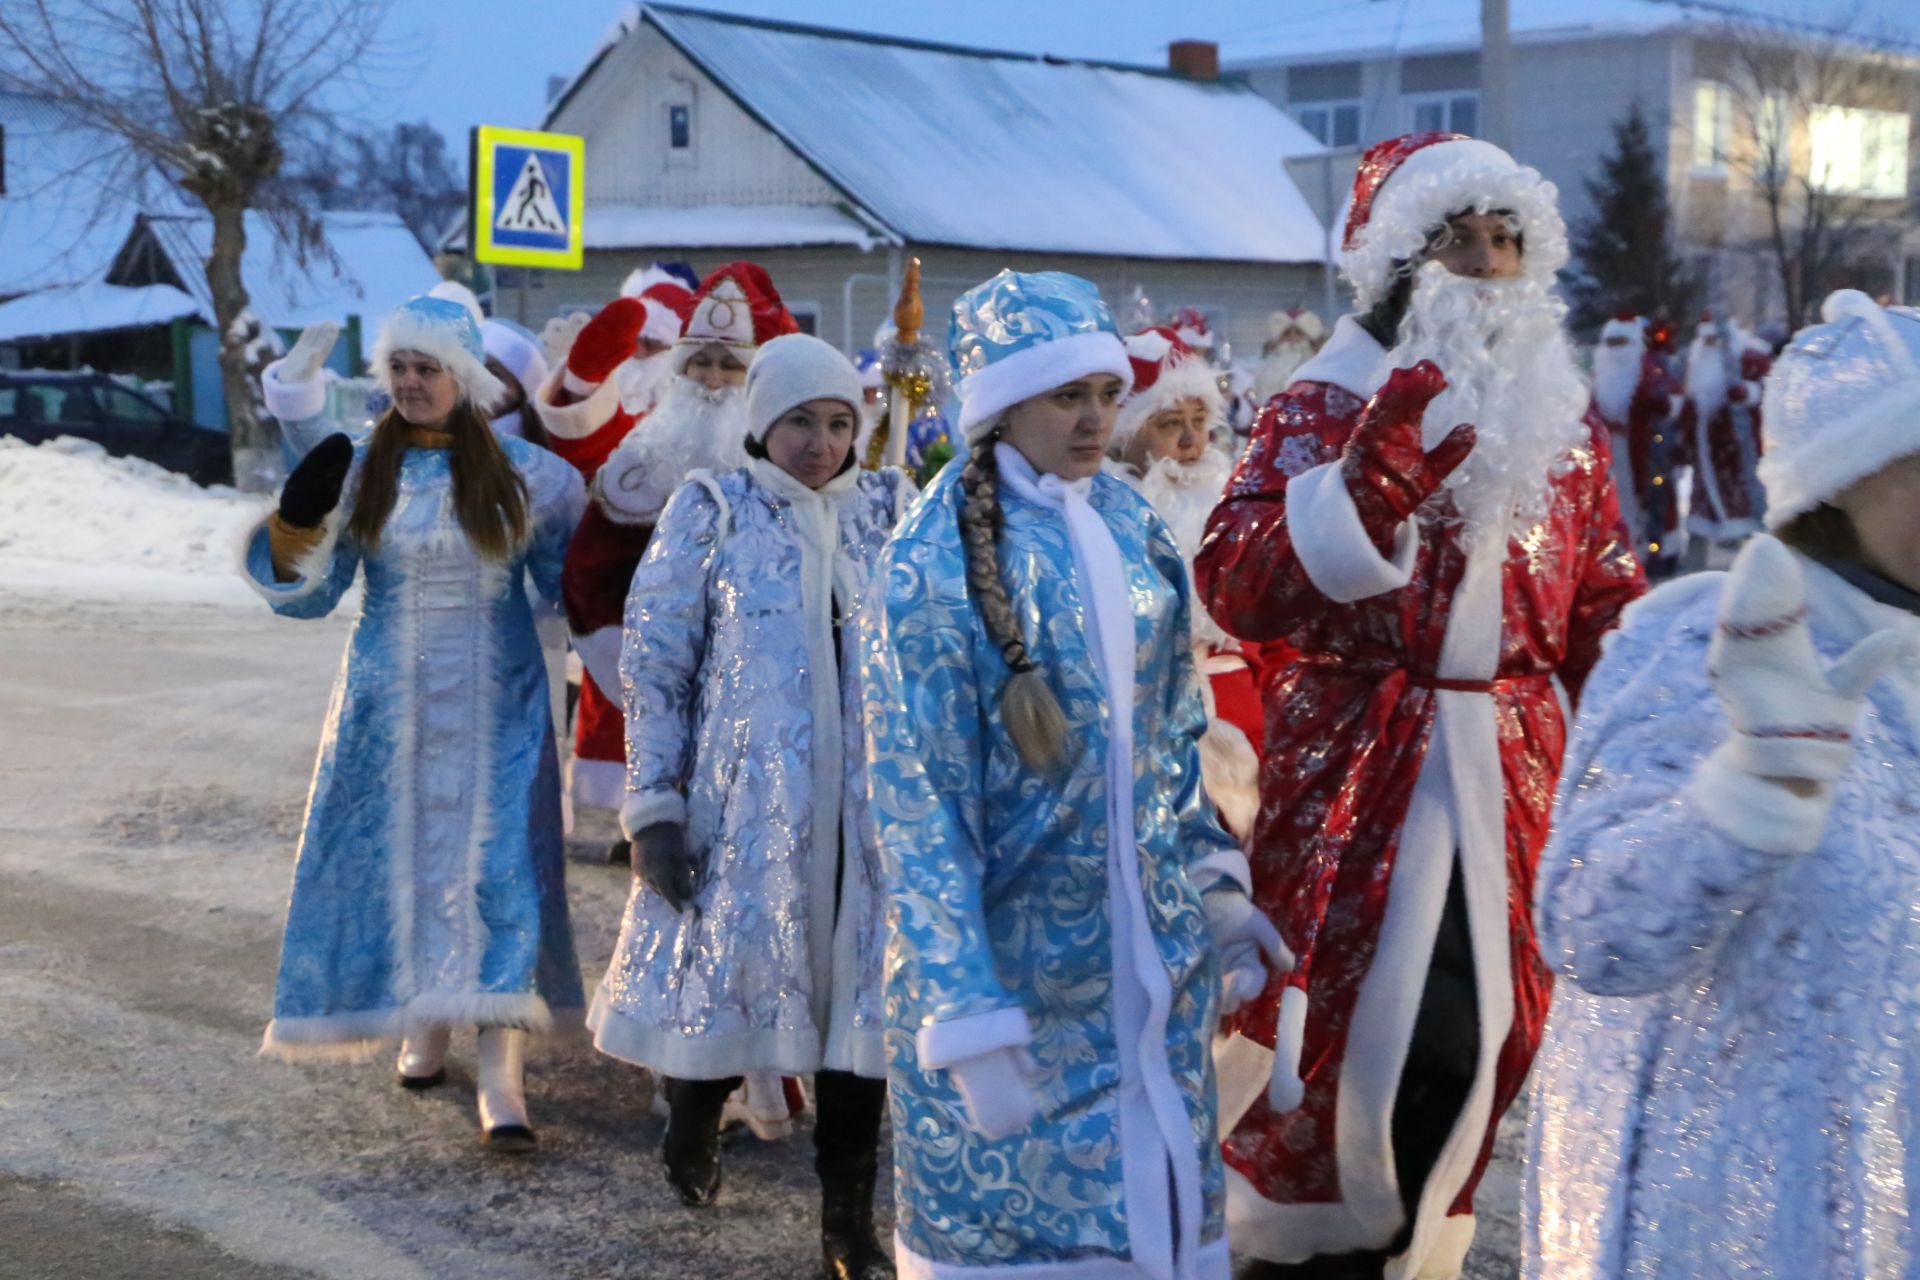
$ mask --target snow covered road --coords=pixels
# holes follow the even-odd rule
[[[729,1280],[803,1280],[816,1274],[815,1189],[807,1134],[780,1145],[745,1141],[729,1151],[726,1188],[714,1210],[687,1211],[668,1193],[657,1164],[660,1121],[637,1113],[634,1072],[577,1044],[539,1053],[529,1065],[529,1102],[542,1147],[525,1162],[489,1157],[478,1145],[472,1112],[472,1037],[457,1041],[448,1086],[420,1096],[394,1088],[389,1066],[293,1067],[258,1059],[295,839],[317,736],[348,624],[284,622],[258,606],[179,603],[108,604],[0,593],[0,1239],[0,1276],[244,1280],[574,1277],[725,1277]],[[610,951],[628,872],[597,864],[611,829],[595,829],[571,849],[570,894],[590,986]],[[1482,1193],[1482,1239],[1471,1274],[1481,1280],[1513,1276],[1514,1134]]]

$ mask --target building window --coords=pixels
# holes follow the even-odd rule
[[[668,123],[670,147],[675,150],[685,150],[691,146],[691,106],[684,104],[673,104],[668,106]]]
[[[1710,174],[1725,174],[1728,146],[1731,131],[1732,95],[1727,85],[1704,80],[1695,83],[1692,122],[1692,168],[1695,173]]]
[[[1472,136],[1477,133],[1479,100],[1478,94],[1445,94],[1412,99],[1412,127],[1414,132],[1453,132]]]
[[[798,302],[788,304],[787,308],[800,332],[810,335],[818,336],[820,328],[821,306],[816,302]]]
[[[1325,102],[1290,105],[1296,121],[1323,145],[1334,147],[1358,146],[1360,141],[1360,102]]]
[[[1755,166],[1756,176],[1763,184],[1774,185],[1791,173],[1792,102],[1788,94],[1768,93],[1761,101],[1755,124],[1756,146]]]
[[[1904,266],[1903,299],[1906,306],[1920,306],[1920,256],[1910,256],[1905,259]]]
[[[1809,112],[1810,178],[1817,188],[1828,193],[1887,199],[1904,199],[1908,190],[1909,117],[1903,113],[1817,104]]]

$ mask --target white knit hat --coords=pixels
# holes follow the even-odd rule
[[[751,438],[763,440],[768,430],[788,411],[813,399],[843,400],[857,416],[864,397],[860,377],[851,362],[829,343],[807,334],[789,334],[769,340],[757,350],[747,372],[746,386],[748,428]]]
[[[1764,449],[1757,471],[1767,493],[1766,525],[1775,530],[1897,459],[1920,452],[1920,310],[1904,307],[1882,308],[1860,291],[1848,289],[1830,295],[1822,306],[1823,323],[1800,332],[1774,365],[1765,382],[1762,422]]]
[[[549,373],[549,367],[539,341],[531,332],[511,321],[489,318],[481,323],[481,333],[485,355],[499,361],[515,377],[529,397],[545,382]]]

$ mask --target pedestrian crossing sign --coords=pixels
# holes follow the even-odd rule
[[[472,131],[470,222],[474,260],[493,264],[578,270],[583,264],[584,139],[576,136],[480,125]]]

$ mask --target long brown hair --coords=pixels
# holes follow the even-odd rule
[[[494,561],[506,561],[527,535],[528,497],[525,482],[496,439],[487,420],[469,400],[460,400],[442,428],[453,436],[449,457],[455,515],[478,554]],[[366,451],[348,531],[369,550],[375,548],[396,501],[399,474],[413,426],[391,407],[377,423]]]

